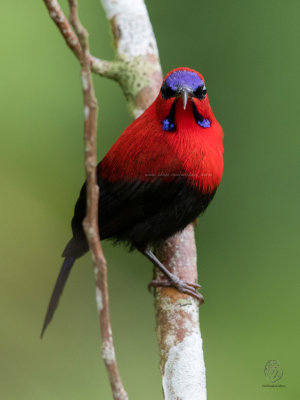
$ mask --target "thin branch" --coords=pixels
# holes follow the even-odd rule
[[[82,50],[80,55],[81,69],[81,75],[84,103],[84,109],[85,121],[84,128],[85,150],[85,163],[87,183],[87,213],[83,223],[84,230],[88,241],[94,264],[94,268],[96,284],[96,296],[99,315],[102,340],[102,354],[107,370],[113,394],[114,400],[127,400],[128,397],[123,386],[119,373],[116,360],[113,342],[110,318],[107,277],[107,264],[101,246],[98,225],[98,210],[99,188],[97,184],[96,168],[97,162],[97,123],[98,105],[93,86],[92,76],[90,66],[90,60],[88,34],[79,19],[77,9],[77,4],[76,0],[69,0],[70,12],[70,21],[78,36]]]
[[[68,20],[65,16],[57,0],[43,0],[49,12],[50,16],[55,23],[63,37],[67,45],[71,50],[78,60],[80,60],[82,56],[82,49],[80,41],[78,37],[72,28]],[[116,79],[113,66],[114,62],[99,59],[89,54],[89,61],[93,72],[97,73],[99,75],[114,79]]]

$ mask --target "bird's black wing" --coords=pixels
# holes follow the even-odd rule
[[[99,213],[99,226],[101,239],[110,239],[125,242],[133,247],[143,248],[149,244],[154,244],[165,239],[183,228],[197,217],[207,206],[213,195],[204,194],[190,186],[185,176],[175,176],[170,179],[163,177],[156,177],[148,181],[137,180],[113,182],[103,179],[98,168],[98,184],[100,188]],[[82,223],[86,210],[86,188],[84,184],[76,205],[72,222],[73,238],[65,250],[64,256],[76,254],[77,257],[88,249],[82,228]]]

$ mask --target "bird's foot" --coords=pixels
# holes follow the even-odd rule
[[[162,287],[174,287],[180,292],[190,295],[195,298],[200,302],[200,305],[204,303],[204,298],[202,294],[198,292],[198,289],[202,286],[197,283],[193,283],[185,282],[174,276],[174,279],[170,280],[152,280],[148,285],[148,290],[151,291],[151,288]]]

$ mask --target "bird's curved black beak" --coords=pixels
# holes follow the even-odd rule
[[[189,95],[190,96],[192,96],[192,93],[190,89],[188,88],[183,87],[182,89],[181,87],[180,94],[182,98],[183,106],[183,107],[185,111],[186,107]]]

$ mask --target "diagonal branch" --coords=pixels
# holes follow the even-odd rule
[[[94,268],[96,283],[96,296],[99,315],[102,340],[102,354],[108,373],[114,399],[117,400],[127,400],[128,397],[122,384],[117,365],[114,348],[111,328],[107,279],[107,264],[101,246],[98,225],[98,210],[99,188],[97,184],[96,168],[97,162],[97,123],[98,105],[94,90],[90,65],[90,60],[88,34],[79,19],[77,9],[77,4],[76,0],[69,0],[70,12],[70,21],[78,36],[82,50],[80,56],[82,88],[83,92],[85,121],[84,126],[85,152],[85,164],[87,183],[87,213],[83,223],[84,230],[88,241],[94,264]]]

